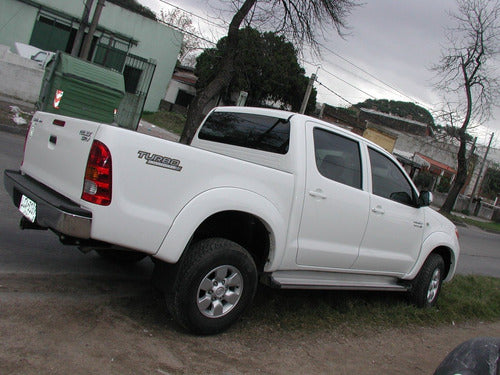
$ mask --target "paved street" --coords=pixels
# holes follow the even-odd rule
[[[24,137],[0,131],[0,164],[1,176],[0,199],[0,255],[0,273],[71,274],[83,274],[91,276],[114,277],[121,277],[125,276],[132,279],[149,278],[152,270],[152,263],[148,258],[134,266],[126,268],[103,261],[96,253],[84,254],[78,251],[76,247],[70,247],[62,245],[54,234],[48,231],[21,231],[18,227],[20,216],[10,199],[4,188],[3,181],[3,169],[17,169],[22,159]]]

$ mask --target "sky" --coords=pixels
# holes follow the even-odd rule
[[[317,100],[332,105],[346,107],[370,98],[396,100],[413,102],[431,111],[439,109],[440,95],[432,86],[435,74],[430,68],[439,62],[441,52],[446,45],[445,27],[450,26],[452,21],[448,13],[456,7],[455,0],[364,0],[364,4],[354,9],[346,19],[348,26],[347,35],[342,38],[331,28],[321,41],[320,56],[311,55],[305,47],[301,62],[308,76],[317,71],[317,82],[315,86],[318,92]],[[215,42],[227,33],[227,23],[233,14],[227,5],[230,1],[210,0],[140,0],[141,3],[156,12],[171,10],[173,5],[193,13],[189,15],[204,37]],[[494,147],[500,147],[500,108],[494,110],[495,118],[472,130],[478,137],[478,143],[487,144],[491,133],[495,132]],[[212,23],[208,23],[203,19],[210,19]],[[218,24],[224,27],[217,27],[213,23]],[[318,82],[329,88],[324,88]]]

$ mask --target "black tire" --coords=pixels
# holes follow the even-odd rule
[[[107,260],[113,262],[124,264],[131,264],[139,262],[147,256],[147,254],[140,252],[136,251],[118,250],[95,250],[102,258]]]
[[[437,254],[430,254],[416,277],[412,283],[409,296],[411,301],[417,306],[423,308],[433,307],[436,303],[440,292],[444,275],[445,264],[443,258]]]
[[[213,334],[225,330],[237,320],[251,303],[256,292],[258,274],[254,260],[244,248],[234,242],[220,238],[213,238],[200,241],[191,246],[180,261],[171,293],[165,293],[169,311],[177,322],[191,332],[197,334]]]

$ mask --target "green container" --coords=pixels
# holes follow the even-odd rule
[[[115,110],[117,110],[125,93],[124,79],[122,74],[109,69],[71,56],[59,51],[56,55],[54,60],[46,69],[37,106],[42,111],[104,123],[113,123]]]

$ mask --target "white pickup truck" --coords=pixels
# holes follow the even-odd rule
[[[113,126],[41,112],[34,114],[26,139],[24,157],[20,171],[5,171],[5,187],[22,213],[21,228],[50,228],[66,244],[75,245],[84,250],[96,249],[102,255],[134,259],[150,254],[156,264],[155,275],[165,293],[169,310],[181,325],[196,333],[215,333],[230,326],[253,300],[258,280],[277,288],[379,290],[408,291],[412,301],[420,307],[435,305],[443,281],[453,278],[459,254],[458,234],[455,225],[429,207],[432,194],[418,191],[397,161],[383,149],[361,137],[315,118],[278,110],[238,107],[221,107],[213,110],[206,118],[189,146],[164,140]]]

